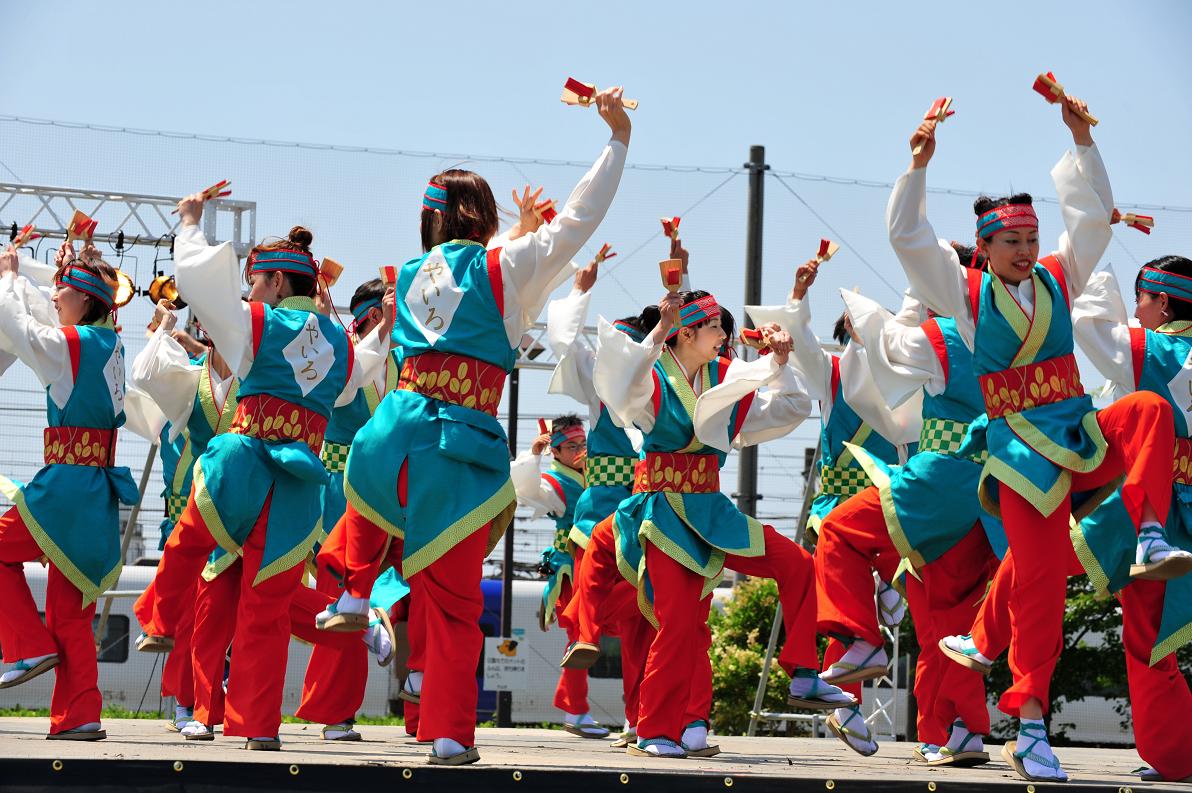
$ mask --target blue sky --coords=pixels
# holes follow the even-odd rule
[[[556,4],[315,2],[42,2],[5,3],[6,43],[0,50],[0,114],[210,135],[591,162],[607,135],[593,111],[565,107],[557,100],[565,77],[623,86],[638,100],[630,163],[738,167],[758,142],[775,170],[892,182],[910,161],[906,139],[935,96],[954,95],[957,113],[944,127],[929,182],[934,186],[994,192],[1022,189],[1053,197],[1048,171],[1071,140],[1057,111],[1029,89],[1036,72],[1050,69],[1103,120],[1096,132],[1119,201],[1191,207],[1192,5],[1186,2],[981,4],[952,2],[716,3],[573,2]],[[258,201],[260,233],[283,233],[296,221],[315,228],[316,251],[348,264],[341,300],[379,265],[417,256],[417,207],[424,179],[457,159],[334,153],[59,129],[0,121],[0,159],[26,182],[177,195],[231,177],[236,198]],[[766,182],[765,299],[781,301],[796,265],[813,254],[821,235],[848,243],[817,283],[816,328],[824,335],[841,307],[832,290],[857,286],[889,305],[905,281],[884,240],[885,188],[786,179],[819,218],[772,177]],[[657,298],[658,216],[683,213],[731,174],[630,171],[592,250],[607,239],[622,253],[597,288],[596,309],[612,317]],[[742,302],[745,178],[737,175],[683,219],[684,238],[692,252],[696,285],[712,289],[734,310]],[[1192,251],[1192,213],[1154,211],[1160,224],[1152,238],[1120,229],[1107,257],[1122,280],[1153,255]],[[561,200],[582,172],[581,168],[473,162],[506,204],[510,189],[530,179]],[[971,235],[971,197],[932,195],[931,211],[941,235]],[[1058,212],[1043,206],[1044,239],[1058,233]],[[551,412],[567,403],[537,396],[529,409]],[[806,443],[815,429],[807,424],[790,448]]]

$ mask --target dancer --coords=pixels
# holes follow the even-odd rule
[[[169,422],[161,437],[163,468],[166,460],[165,450],[179,447],[173,473],[167,484],[167,515],[162,524],[162,549],[180,517],[192,491],[194,461],[204,453],[211,439],[231,428],[236,409],[239,381],[213,346],[203,344],[201,350],[193,349],[197,343],[190,336],[176,329],[177,318],[174,304],[162,299],[157,306],[150,326],[155,328],[145,348],[134,358],[130,371],[130,384],[148,396]],[[200,653],[192,647],[195,607],[180,610],[172,649],[164,663],[161,678],[161,695],[175,698],[175,719],[166,726],[173,731],[180,731],[193,721],[195,700],[193,657]],[[134,612],[142,625],[150,624],[156,589],[156,578],[134,605]],[[196,576],[183,596],[187,603],[196,603],[199,581]],[[227,646],[214,648],[222,662]]]
[[[19,273],[19,258],[11,247],[0,255],[0,348],[28,365],[47,389],[47,428],[45,432],[45,465],[14,498],[14,505],[0,519],[0,593],[5,605],[0,616],[0,640],[5,660],[15,665],[0,677],[0,688],[14,687],[56,667],[48,737],[52,740],[99,740],[107,737],[100,721],[102,703],[92,623],[97,596],[115,584],[121,571],[119,504],[135,504],[140,496],[127,468],[113,467],[118,426],[122,426],[125,377],[123,347],[112,320],[118,276],[90,243],[79,258],[68,241],[58,249],[53,302],[58,326],[45,323],[50,314],[45,296]],[[49,562],[44,625],[24,576],[23,563],[45,557]]]
[[[792,675],[791,698],[800,706],[819,710],[855,700],[819,680],[810,600],[814,600],[811,556],[772,528],[740,513],[719,490],[719,471],[731,445],[744,446],[785,435],[811,412],[795,372],[786,365],[792,344],[789,335],[775,327],[769,330],[773,354],[751,362],[722,360],[718,355],[726,336],[720,325],[720,306],[708,292],[669,292],[659,304],[660,319],[641,345],[603,321],[600,325],[600,349],[593,378],[599,396],[620,425],[636,425],[644,434],[644,459],[636,466],[634,496],[622,503],[615,514],[619,556],[634,570],[642,611],[659,627],[650,649],[640,695],[637,744],[628,747],[634,755],[680,757],[707,749],[707,725],[685,722],[694,684],[688,668],[706,642],[706,610],[702,604],[725,567],[778,580],[788,638],[778,661]]]
[[[999,709],[1020,719],[1018,739],[1003,746],[1002,756],[1027,780],[1065,780],[1067,776],[1051,749],[1042,718],[1049,705],[1050,681],[1061,647],[1066,570],[1055,561],[1067,555],[1071,493],[1096,489],[1124,474],[1123,497],[1135,529],[1162,528],[1168,513],[1173,446],[1171,406],[1154,394],[1137,392],[1098,412],[1083,391],[1073,351],[1070,299],[1084,288],[1111,236],[1109,221],[1113,205],[1108,179],[1078,98],[1062,99],[1063,119],[1071,132],[1077,153],[1066,155],[1052,171],[1066,228],[1057,252],[1039,261],[1038,220],[1026,194],[999,199],[980,198],[975,202],[977,251],[986,258],[985,270],[964,268],[950,243],[937,239],[926,217],[926,167],[936,148],[936,121],[924,122],[912,136],[912,168],[897,181],[887,210],[890,238],[915,291],[932,310],[955,319],[957,331],[974,352],[973,367],[980,381],[988,419],[975,421],[962,455],[989,449],[978,489],[983,503],[990,512],[1000,511],[1016,568],[1011,593],[1012,632],[1010,662],[1015,681],[999,700]]]
[[[367,600],[383,558],[400,565],[425,624],[425,658],[418,737],[434,741],[430,763],[456,765],[480,759],[474,744],[476,695],[475,664],[483,641],[478,622],[483,606],[479,584],[483,558],[507,527],[514,505],[505,434],[495,417],[506,374],[512,370],[524,330],[538,314],[556,278],[603,219],[619,181],[630,136],[630,122],[622,106],[619,88],[601,92],[594,101],[613,138],[552,222],[495,250],[484,249],[497,230],[496,205],[486,181],[474,173],[454,169],[434,176],[424,195],[420,229],[426,254],[403,265],[397,273],[398,314],[393,335],[404,356],[398,389],[388,395],[355,439],[346,474],[348,548],[342,571],[346,592],[326,612],[323,629],[359,629],[366,620]],[[443,482],[451,483],[450,498],[443,497]]]
[[[202,193],[179,202],[182,229],[174,244],[178,284],[232,370],[241,380],[237,409],[230,432],[214,437],[194,468],[195,487],[159,564],[150,619],[138,650],[170,648],[183,609],[192,605],[185,595],[215,545],[239,557],[241,585],[217,600],[222,606],[235,601],[235,619],[206,620],[196,613],[194,647],[218,646],[201,638],[206,625],[219,632],[233,623],[232,654],[236,661],[228,683],[224,735],[248,737],[247,749],[280,750],[278,731],[285,665],[276,662],[285,656],[289,633],[288,607],[301,577],[302,564],[316,536],[325,472],[317,456],[332,406],[352,401],[359,386],[371,379],[387,353],[386,334],[380,332],[354,350],[343,330],[315,312],[318,271],[309,247],[314,235],[296,226],[287,239],[254,247],[244,274],[250,286],[248,303],[240,300],[240,267],[230,243],[209,247],[198,226],[203,208]],[[211,671],[196,659],[195,674]]]

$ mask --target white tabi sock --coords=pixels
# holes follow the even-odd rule
[[[1039,759],[1034,759],[1029,756],[1022,756],[1021,759],[1027,774],[1033,777],[1066,781],[1068,777],[1061,767],[1049,744],[1043,720],[1020,719],[1020,727],[1017,739],[1017,752],[1028,752]]]
[[[707,748],[708,744],[708,727],[702,723],[689,726],[684,730],[681,738],[681,742],[684,748],[688,750],[699,750]]]
[[[450,738],[437,738],[433,740],[433,751],[436,756],[440,758],[448,758],[462,753],[468,750],[464,746]]]

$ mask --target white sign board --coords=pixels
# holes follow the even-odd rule
[[[526,643],[524,629],[516,628],[512,630],[513,638],[485,637],[484,670],[484,689],[491,691],[524,691],[528,688],[527,659],[528,647]]]

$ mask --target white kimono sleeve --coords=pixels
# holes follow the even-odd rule
[[[547,341],[558,361],[548,387],[548,393],[564,395],[588,407],[591,421],[595,421],[599,414],[600,401],[596,394],[593,379],[596,355],[581,334],[592,294],[574,290],[565,298],[551,301],[547,309]]]
[[[1073,330],[1077,342],[1101,374],[1116,386],[1128,393],[1135,390],[1135,374],[1131,344],[1131,329],[1128,324],[1128,314],[1116,279],[1110,271],[1102,271],[1093,275],[1072,307]]]
[[[832,375],[832,356],[823,350],[818,339],[811,328],[810,302],[806,298],[790,300],[787,304],[779,306],[746,306],[745,311],[757,326],[772,322],[777,324],[792,336],[793,344],[791,355],[792,363],[802,374],[810,398],[820,400],[826,421],[832,397],[831,381]]]
[[[49,395],[59,407],[65,406],[73,387],[73,374],[66,337],[61,329],[43,321],[51,312],[48,299],[24,276],[5,273],[0,279],[0,349],[23,362],[33,370],[42,384],[49,388]]]
[[[974,321],[969,303],[965,270],[950,243],[937,237],[926,216],[926,168],[907,170],[896,182],[887,207],[887,222],[890,241],[906,273],[913,291],[930,309],[941,315],[955,318],[959,334],[971,349],[975,330]]]
[[[736,359],[731,362],[722,382],[697,397],[694,419],[695,435],[701,443],[723,451],[757,444],[789,434],[810,415],[812,405],[805,386],[790,366],[777,364],[773,355],[764,355],[752,361]],[[732,408],[743,398],[756,390],[757,394],[750,406],[737,436],[730,439]]]
[[[1068,293],[1070,301],[1080,295],[1112,238],[1112,229],[1109,222],[1113,209],[1113,200],[1104,164],[1096,145],[1078,146],[1075,156],[1067,151],[1051,173],[1058,194],[1065,230],[1059,240],[1057,254],[1068,282]]]
[[[941,394],[946,386],[946,379],[937,354],[922,327],[906,325],[874,301],[848,290],[841,289],[841,295],[855,331],[861,339],[869,366],[869,373],[886,404],[892,407],[899,406],[922,389],[933,395]]]
[[[249,305],[241,299],[241,272],[239,262],[230,242],[210,247],[198,226],[183,226],[175,240],[176,284],[235,376],[244,377],[251,368],[253,360],[252,330]]]
[[[161,324],[151,336],[147,344],[133,360],[129,375],[129,385],[150,397],[171,424],[169,440],[174,441],[185,428],[193,409],[195,397],[201,377],[202,367],[192,362],[186,351]]]
[[[354,363],[347,383],[335,402],[335,407],[341,407],[350,404],[355,398],[360,389],[377,382],[378,378],[383,379],[389,353],[389,341],[388,334],[382,335],[378,324],[364,338],[357,341],[353,347]]]
[[[548,515],[556,516],[565,514],[566,506],[552,485],[543,478],[540,468],[541,456],[533,454],[530,450],[524,450],[510,464],[511,477],[519,504],[533,508],[533,517],[538,518]]]
[[[890,408],[874,381],[866,350],[859,345],[849,344],[841,356],[839,365],[841,389],[843,398],[862,420],[871,426],[874,431],[896,446],[903,446],[918,440],[922,430],[922,390],[918,391],[896,408]]]
[[[130,385],[125,392],[124,411],[126,419],[122,429],[130,431],[154,445],[160,444],[160,435],[167,421],[165,416],[150,395]]]
[[[652,404],[654,385],[652,369],[662,353],[663,344],[655,345],[648,338],[642,343],[635,342],[615,328],[602,317],[598,320],[599,346],[593,373],[593,382],[596,393],[618,426],[629,428],[635,426],[647,433],[653,428],[655,420]]]
[[[623,143],[613,140],[605,148],[592,167],[579,182],[554,220],[535,231],[510,242],[499,254],[504,294],[504,326],[511,345],[519,343],[524,331],[540,313],[548,295],[561,282],[560,277],[571,260],[592,235],[605,216],[618,187],[628,148]]]

